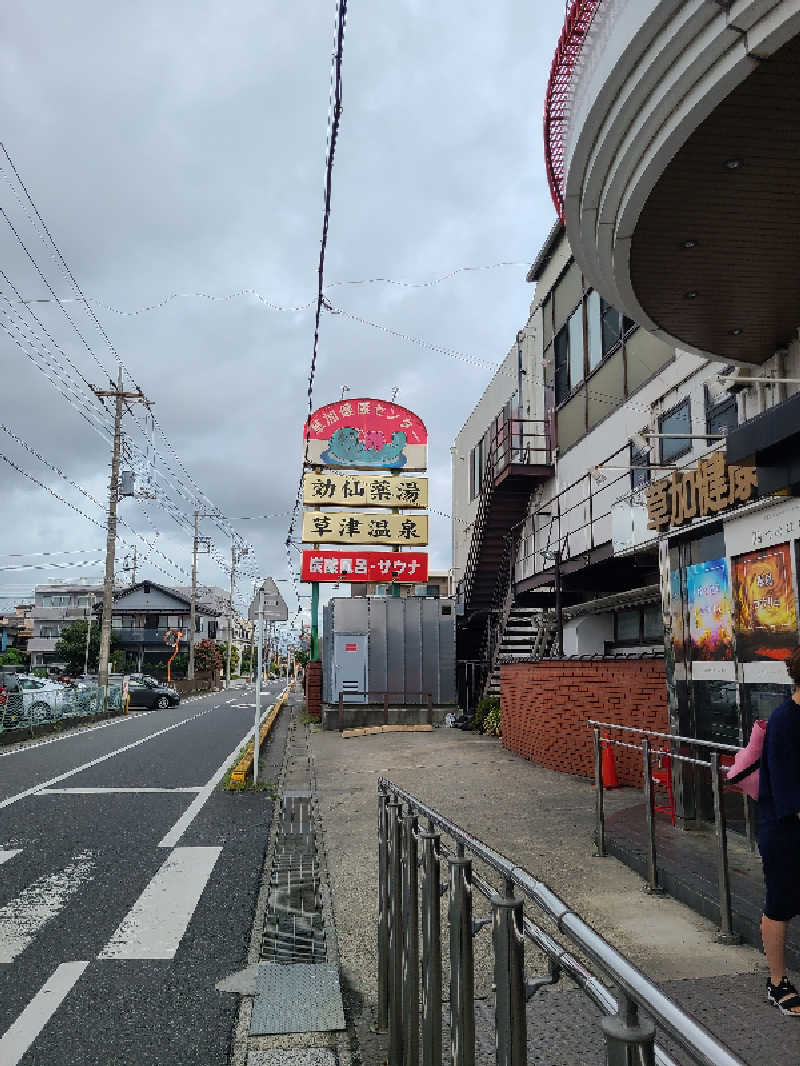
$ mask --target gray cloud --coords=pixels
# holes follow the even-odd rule
[[[237,3],[41,4],[5,3],[0,30],[0,89],[5,102],[1,136],[86,294],[124,310],[159,301],[169,293],[199,290],[220,295],[249,287],[280,303],[295,305],[314,299],[320,231],[333,4]],[[337,155],[326,279],[384,276],[420,280],[462,265],[531,259],[553,220],[541,153],[541,109],[547,74],[564,7],[505,0],[495,5],[351,2],[344,56],[344,107]],[[116,348],[155,404],[156,415],[199,486],[231,517],[286,511],[292,507],[299,466],[314,312],[270,312],[250,296],[214,303],[193,296],[132,318],[97,309]],[[419,412],[429,426],[433,507],[449,512],[449,446],[491,373],[327,313],[323,317],[315,405],[335,399],[344,382],[357,394],[387,395],[400,385],[399,401]],[[520,267],[460,275],[429,290],[375,286],[333,288],[332,302],[392,328],[498,362],[526,317],[531,293]],[[3,333],[3,421],[99,498],[105,495],[109,449]],[[0,552],[64,549],[103,543],[100,531],[0,463]],[[259,570],[285,578],[285,519],[238,525],[256,549]],[[36,311],[91,383],[102,374],[55,306],[36,305]],[[0,198],[59,295],[69,295],[66,283],[21,212],[1,173]],[[0,220],[3,268],[29,298],[46,294],[43,285]],[[186,569],[192,548],[185,532],[152,501],[147,506],[161,550]],[[0,433],[0,450],[93,515],[100,512]],[[450,522],[432,516],[431,565],[449,566]],[[111,368],[114,360],[84,312],[68,305],[101,361]],[[125,501],[121,513],[147,537],[153,534],[138,503]],[[224,584],[222,572],[205,558],[200,580]],[[27,580],[17,572],[0,577],[0,592]],[[206,523],[223,558],[230,546]]]

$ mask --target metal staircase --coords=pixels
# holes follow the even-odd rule
[[[553,653],[557,637],[554,612],[540,608],[512,605],[508,613],[483,691],[484,696],[500,696],[500,660],[516,660],[520,661],[549,658]]]

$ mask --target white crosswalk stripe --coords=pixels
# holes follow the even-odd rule
[[[7,1031],[0,1038],[0,1062],[5,1066],[17,1066],[42,1030],[71,990],[89,964],[85,961],[75,961],[61,964],[42,987]]]
[[[10,860],[16,855],[20,853],[21,849],[4,849],[0,848],[0,865]]]
[[[142,893],[100,954],[100,959],[172,959],[187,928],[221,851],[222,847],[181,847],[172,850],[166,860]]]
[[[16,897],[0,908],[0,964],[12,962],[33,940],[43,927],[60,913],[72,897],[90,877],[93,866],[91,852],[84,851],[73,858],[71,862],[61,870],[40,878],[30,884]]]

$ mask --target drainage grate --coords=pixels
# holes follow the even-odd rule
[[[261,959],[281,963],[324,963],[328,959],[320,887],[320,870],[313,828],[310,792],[286,791],[281,800],[277,833],[275,841],[268,897],[261,943]]]

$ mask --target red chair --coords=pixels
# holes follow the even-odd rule
[[[675,826],[675,808],[672,781],[672,758],[667,750],[658,750],[653,753],[657,758],[657,769],[651,769],[651,780],[656,787],[666,790],[667,800],[665,804],[654,803],[654,811],[670,815],[672,825]]]

